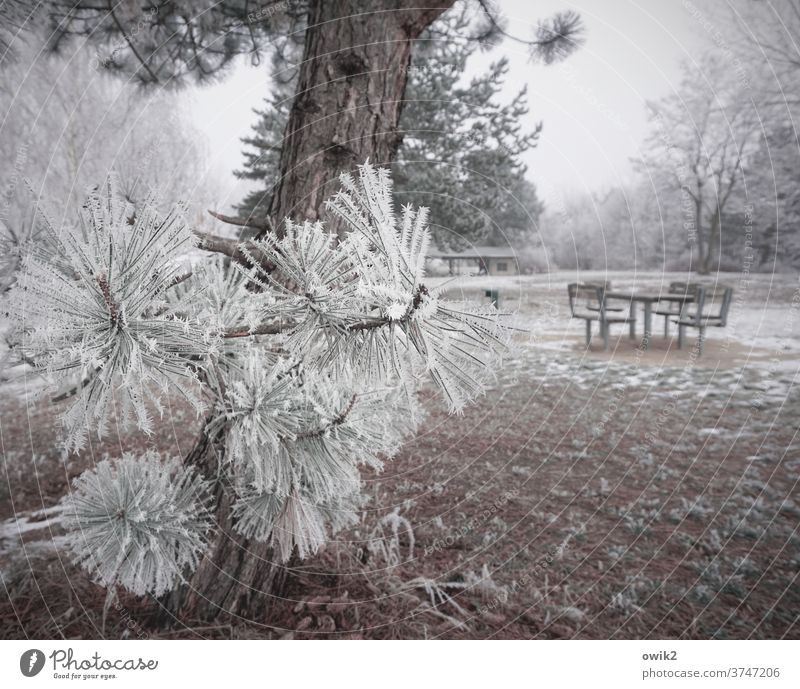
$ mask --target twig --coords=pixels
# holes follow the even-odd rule
[[[224,255],[236,261],[242,265],[248,268],[252,267],[251,261],[242,250],[244,248],[252,254],[256,256],[262,253],[257,244],[250,241],[241,243],[237,240],[223,237],[196,230],[192,232],[200,239],[199,248],[203,250]],[[265,259],[261,259],[260,264],[264,272],[271,272],[276,268],[273,264]]]
[[[36,361],[25,353],[22,348],[18,343],[14,343],[7,335],[4,339],[9,350],[9,353],[14,352],[21,362],[30,366],[35,369],[39,368]]]
[[[371,319],[365,319],[356,323],[349,325],[347,330],[355,332],[359,331],[376,329],[385,326],[392,322],[389,318],[373,318]]]
[[[152,70],[146,60],[144,60],[137,50],[133,42],[114,12],[114,7],[109,0],[107,11],[125,40],[134,56],[149,75],[154,83],[159,83],[159,78]]]
[[[51,403],[58,403],[76,395],[94,379],[94,376],[85,376],[80,383],[80,384],[51,398]],[[94,373],[97,373],[102,369],[96,368]]]
[[[243,263],[247,260],[241,252],[240,244],[237,240],[226,238],[216,235],[194,230],[194,234],[200,239],[200,248],[209,252],[220,253]]]
[[[192,272],[191,270],[186,273],[182,275],[176,277],[170,282],[169,287],[173,287],[187,280],[192,277]]]
[[[232,338],[247,337],[257,335],[272,335],[279,334],[286,331],[290,324],[278,323],[266,323],[252,329],[247,329],[229,330],[222,333],[222,338]]]
[[[208,212],[211,216],[225,223],[240,227],[253,229],[264,232],[274,232],[274,226],[269,218],[265,217],[262,222],[256,222],[249,219],[245,220],[215,212],[209,209]]]
[[[109,316],[111,324],[115,327],[119,326],[119,305],[114,301],[107,278],[105,273],[95,277],[106,305],[109,311]]]
[[[358,395],[353,394],[347,406],[329,423],[323,427],[312,431],[301,433],[296,436],[299,439],[304,439],[323,436],[328,430],[344,423],[352,410]]]
[[[405,314],[399,319],[391,319],[383,317],[379,317],[362,320],[349,326],[347,330],[354,331],[359,331],[376,329],[392,323],[406,323],[414,313],[420,306],[424,298],[431,293],[424,284],[419,284]]]

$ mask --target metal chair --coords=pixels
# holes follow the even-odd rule
[[[609,338],[609,324],[614,323],[630,323],[635,322],[635,318],[630,316],[616,315],[616,309],[613,316],[608,314],[611,309],[607,308],[604,287],[597,285],[591,285],[572,283],[568,285],[568,292],[571,316],[575,318],[585,319],[586,323],[586,345],[590,347],[592,322],[597,320],[604,343],[604,350],[608,350]]]
[[[669,337],[669,325],[670,319],[679,318],[685,311],[688,302],[672,301],[665,301],[663,305],[659,304],[658,308],[653,313],[658,316],[664,316],[664,335],[665,339]],[[687,296],[692,298],[691,301],[696,301],[698,284],[696,283],[675,281],[670,283],[669,287],[668,294],[673,295]]]
[[[578,283],[588,287],[599,287],[606,291],[611,291],[612,287],[611,281],[595,281],[597,282]],[[623,306],[610,305],[606,304],[606,311],[623,311],[625,307]],[[597,310],[597,307],[588,306],[589,310]]]
[[[682,348],[685,335],[685,328],[690,327],[698,328],[698,353],[702,355],[705,337],[705,331],[707,327],[725,327],[732,299],[733,289],[725,286],[718,285],[708,288],[698,285],[695,300],[674,322],[679,326],[678,349]],[[715,304],[718,308],[713,311]]]

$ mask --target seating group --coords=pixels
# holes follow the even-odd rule
[[[714,284],[709,285],[693,282],[671,282],[667,293],[647,294],[638,292],[629,298],[627,310],[623,294],[612,292],[610,282],[572,283],[568,285],[568,293],[571,317],[586,320],[586,346],[590,346],[592,335],[592,324],[597,321],[604,348],[608,350],[610,325],[620,323],[629,324],[631,338],[635,338],[635,321],[634,299],[648,301],[645,322],[645,330],[649,330],[650,304],[655,303],[655,314],[664,317],[664,337],[668,339],[670,323],[678,326],[678,348],[683,348],[687,328],[696,328],[698,332],[697,350],[702,355],[707,327],[726,327],[733,291],[731,287]]]

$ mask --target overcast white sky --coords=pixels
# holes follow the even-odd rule
[[[477,56],[469,68],[478,71],[503,54],[509,56],[511,69],[506,89],[510,95],[527,83],[532,128],[539,119],[544,126],[539,146],[526,155],[530,178],[537,184],[541,197],[552,204],[560,195],[582,189],[602,189],[630,177],[630,157],[636,155],[645,131],[645,101],[670,93],[678,85],[680,59],[696,57],[708,37],[680,0],[499,0],[499,7],[508,19],[509,31],[522,37],[530,37],[538,20],[558,10],[573,8],[581,13],[586,29],[586,42],[582,49],[560,65],[550,66],[531,64],[524,46],[506,40],[491,53]],[[269,88],[268,63],[258,67],[242,64],[224,82],[192,93],[196,121],[209,138],[214,169],[230,184],[219,206],[239,200],[246,187],[235,183],[230,171],[242,165],[240,137],[246,135],[255,118],[251,108],[259,107]]]

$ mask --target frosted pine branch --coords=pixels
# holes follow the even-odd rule
[[[413,433],[421,416],[412,399],[394,389],[365,390],[357,395],[343,379],[333,380],[323,374],[286,362],[266,364],[264,355],[257,350],[251,350],[241,371],[232,371],[226,384],[227,398],[217,424],[227,424],[230,430],[226,437],[226,454],[234,472],[235,485],[261,492],[275,493],[284,498],[300,485],[320,502],[336,499],[360,486],[359,466],[364,464],[377,468],[397,451],[403,439]],[[405,426],[397,423],[398,418],[405,419]]]
[[[104,460],[75,480],[72,493],[64,499],[63,523],[69,535],[69,545],[76,561],[88,570],[101,585],[109,587],[118,585],[138,595],[149,593],[160,595],[172,589],[182,577],[185,568],[194,568],[205,549],[210,520],[206,506],[207,486],[191,469],[182,468],[178,460],[163,461],[153,450],[140,457],[127,454],[116,460]]]
[[[417,429],[422,416],[415,393],[427,375],[454,412],[481,393],[503,353],[511,334],[495,307],[453,302],[423,281],[429,236],[426,210],[405,207],[395,215],[389,172],[364,164],[356,178],[347,175],[327,208],[349,229],[341,241],[320,223],[286,221],[284,233],[245,243],[226,243],[224,253],[185,267],[185,255],[197,242],[178,210],[161,217],[149,201],[136,211],[121,199],[113,181],[90,194],[79,225],[57,229],[45,221],[47,241],[32,246],[11,292],[26,355],[74,399],[64,416],[69,447],[80,447],[89,429],[102,433],[113,411],[149,433],[151,410],[159,411],[161,396],[178,391],[199,409],[201,389],[213,405],[206,432],[221,435],[224,449],[216,466],[203,466],[204,480],[176,462],[164,463],[153,453],[102,463],[77,481],[67,509],[70,540],[79,562],[105,586],[121,585],[136,593],[164,593],[198,562],[210,521],[200,494],[211,488],[228,494],[239,535],[271,544],[279,560],[313,554],[338,530],[356,522],[363,504],[361,468],[379,471]]]
[[[360,394],[350,393],[349,388],[316,374],[303,371],[302,367],[282,365],[264,366],[262,356],[254,350],[237,378],[227,386],[228,402],[225,414],[218,422],[229,424],[226,449],[233,473],[233,483],[240,497],[236,510],[241,519],[239,529],[245,536],[272,542],[288,558],[292,537],[301,550],[312,545],[302,540],[309,534],[317,534],[317,511],[321,510],[333,530],[352,522],[361,487],[360,464],[380,469],[384,461],[394,455],[404,440],[416,430],[421,415],[411,399],[394,389],[366,391]],[[283,518],[290,519],[300,530],[291,533],[285,529],[273,534]],[[301,528],[304,517],[310,520],[306,528]]]
[[[258,249],[277,269],[267,271],[257,265],[249,270],[242,269],[254,285],[276,294],[275,304],[265,315],[296,322],[287,344],[291,350],[322,367],[333,366],[340,370],[358,369],[368,380],[396,380],[412,389],[416,384],[415,370],[427,371],[454,412],[480,394],[511,336],[494,307],[452,303],[423,283],[425,257],[429,241],[426,210],[404,207],[399,221],[395,218],[388,171],[367,165],[361,166],[358,180],[343,174],[342,189],[327,206],[350,230],[341,243],[319,223],[296,224],[287,220],[284,238],[268,237],[257,243]]]
[[[283,497],[270,493],[249,493],[239,498],[234,508],[238,520],[236,528],[242,535],[261,541],[269,542],[273,547],[279,560],[285,563],[296,549],[301,558],[319,551],[329,537],[341,530],[358,522],[358,512],[366,502],[359,491],[355,491],[325,503],[315,502],[313,498],[296,493]]]
[[[132,420],[144,431],[151,432],[151,408],[160,411],[160,399],[169,388],[177,390],[199,410],[202,406],[195,388],[195,373],[188,363],[190,357],[203,355],[210,347],[215,335],[195,320],[184,318],[164,297],[181,273],[178,260],[195,242],[179,210],[160,217],[151,198],[138,212],[121,199],[114,177],[109,179],[104,188],[91,191],[78,225],[57,228],[44,218],[45,236],[25,257],[23,268],[11,295],[12,312],[16,315],[25,353],[60,387],[84,380],[64,417],[67,447],[78,449],[84,444],[87,430],[94,429],[101,436],[115,407],[123,428]]]

